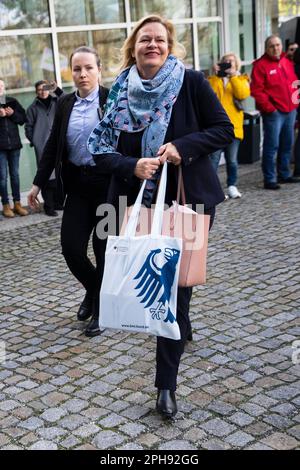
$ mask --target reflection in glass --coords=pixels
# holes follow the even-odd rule
[[[218,16],[218,11],[217,0],[210,0],[209,2],[206,0],[196,0],[196,16],[200,18],[203,17]]]
[[[230,42],[232,51],[239,55],[242,60],[253,60],[255,56],[254,49],[254,40],[253,9],[252,0],[231,0],[229,3],[229,17],[230,27],[229,31],[230,37]]]
[[[98,52],[100,56],[102,64],[102,80],[104,84],[110,84],[114,79],[118,73],[120,64],[120,49],[126,37],[126,31],[123,29],[111,29],[107,30],[102,30],[87,32],[59,33],[58,38],[60,57],[60,61],[62,80],[66,84],[72,83],[72,75],[69,66],[69,58],[71,54],[76,48],[84,45],[94,47]]]
[[[177,39],[180,44],[184,46],[186,53],[186,54],[183,60],[184,63],[187,68],[193,68],[194,66],[193,54],[192,39],[192,26],[190,25],[176,25],[176,27]]]
[[[93,33],[93,42],[94,46],[97,50],[100,55],[101,60],[102,64],[102,73],[103,83],[109,86],[116,77],[120,70],[120,50],[126,38],[126,30],[122,29],[117,29],[113,30],[109,30],[95,31]]]
[[[125,15],[124,6],[124,0],[75,0],[55,0],[55,6],[56,22],[58,26],[80,25],[85,24],[100,24],[109,23],[124,22]]]
[[[33,86],[36,81],[43,79],[54,80],[54,68],[51,39],[50,35],[44,34],[42,35],[31,35],[3,37],[0,38],[0,75],[5,81],[7,89],[13,89]]]
[[[220,48],[219,39],[220,36],[219,31],[219,23],[202,23],[198,25],[198,43],[199,53],[200,69],[206,76],[210,74],[212,69],[213,64],[217,62],[219,58],[219,52]]]
[[[1,0],[0,5],[0,29],[18,29],[34,27],[48,27],[49,25],[48,0],[32,0],[28,1],[20,0]]]
[[[168,18],[184,18],[191,17],[191,2],[188,0],[181,0],[180,2],[177,0],[130,0],[131,12],[131,17],[132,21],[137,21],[148,14],[155,13]]]

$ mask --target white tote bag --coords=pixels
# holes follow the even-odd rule
[[[182,239],[161,235],[166,187],[167,175],[167,162],[163,167],[150,235],[140,236],[135,236],[137,223],[146,182],[145,179],[134,205],[123,236],[109,236],[106,249],[104,274],[100,294],[100,306],[99,323],[100,329],[111,328],[128,331],[143,332],[176,340],[180,340],[180,331],[176,318],[178,278],[182,249]]]

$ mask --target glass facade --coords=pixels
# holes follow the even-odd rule
[[[270,1],[258,2],[253,0],[189,0],[94,0],[5,0],[0,0],[0,77],[4,79],[9,94],[16,96],[24,107],[28,107],[34,97],[34,82],[40,79],[56,79],[66,92],[73,89],[71,74],[68,64],[71,52],[77,47],[83,45],[93,46],[98,50],[103,64],[102,77],[103,83],[109,86],[118,72],[120,64],[120,48],[135,22],[147,14],[158,13],[174,21],[179,42],[184,46],[186,53],[184,61],[186,67],[200,69],[207,75],[212,72],[212,66],[225,51],[232,50],[241,56],[247,71],[255,56],[257,39],[255,34],[256,18],[255,6],[263,4],[266,9]],[[34,172],[35,163],[33,153],[22,132],[24,147],[22,154],[26,163],[21,163],[21,170]],[[32,179],[28,175],[21,178],[23,190],[28,188],[28,181]],[[289,8],[288,13],[295,10]],[[259,19],[263,17],[260,11]]]
[[[147,15],[152,13],[156,13],[162,16],[174,19],[185,18],[191,18],[191,2],[188,0],[181,0],[179,3],[178,0],[131,0],[130,3],[130,7],[131,17],[132,21],[137,21],[141,18]]]
[[[32,0],[28,1],[20,0],[0,0],[0,30],[12,29],[35,28],[50,26],[50,22],[48,6],[48,0]]]
[[[125,11],[124,0],[76,0],[76,2],[73,0],[54,0],[55,8],[56,26],[70,26],[88,24],[99,24],[124,22],[125,18]]]
[[[253,5],[253,0],[231,0],[229,3],[230,40],[231,50],[238,54],[243,61],[253,61],[255,58],[255,53],[254,46],[255,48],[254,33],[255,29]]]
[[[200,67],[206,76],[210,74],[212,70],[212,65],[217,62],[220,56],[220,27],[218,23],[200,23],[198,26],[198,39],[199,61]]]

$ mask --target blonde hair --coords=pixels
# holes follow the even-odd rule
[[[227,61],[226,60],[226,58],[230,57],[228,56],[233,56],[235,61],[237,71],[240,71],[241,67],[241,60],[239,56],[233,52],[229,52],[225,54],[224,54],[222,58],[221,57],[221,62]]]
[[[167,32],[169,51],[170,54],[173,54],[182,59],[185,55],[185,50],[184,46],[178,43],[176,39],[176,34],[174,26],[172,22],[156,14],[152,14],[143,18],[137,23],[127,39],[125,41],[121,49],[122,61],[120,69],[122,70],[132,65],[136,62],[134,57],[132,56],[135,46],[137,34],[140,29],[147,24],[152,23],[158,23],[162,24],[165,28]]]

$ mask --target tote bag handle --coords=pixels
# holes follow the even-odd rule
[[[125,237],[130,237],[135,236],[138,222],[139,214],[140,212],[143,195],[145,189],[146,183],[147,180],[144,180],[137,197],[132,210],[125,229],[124,234]]]
[[[161,235],[163,219],[164,207],[167,179],[167,162],[165,162],[162,170],[158,192],[156,202],[152,225],[151,230],[151,235],[156,236]],[[124,232],[124,237],[130,237],[135,236],[144,192],[147,180],[144,180],[132,209],[129,219]]]

